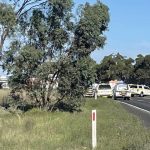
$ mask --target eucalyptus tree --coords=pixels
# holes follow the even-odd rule
[[[6,4],[0,3],[0,51],[2,56],[2,49],[5,41],[8,35],[9,37],[13,31],[14,27],[16,24],[16,18],[14,10],[11,6],[12,5],[8,5]]]
[[[94,80],[95,75],[93,67],[94,68],[95,63],[89,56],[94,50],[104,46],[106,38],[102,33],[108,28],[109,16],[108,7],[102,3],[98,2],[92,5],[87,3],[80,8],[80,11],[77,22],[72,12],[73,4],[73,0],[51,0],[42,7],[34,9],[31,14],[21,17],[20,24],[21,38],[13,41],[10,46],[8,51],[5,54],[3,68],[12,75],[10,81],[13,88],[16,89],[24,90],[30,98],[30,102],[36,106],[38,106],[49,109],[53,109],[62,107],[66,107],[72,110],[80,106],[81,102],[81,98],[85,90]],[[29,88],[28,80],[35,78],[36,83],[32,82]],[[58,85],[57,89],[54,88],[57,83]]]
[[[130,81],[133,74],[133,68],[134,70],[133,64],[134,60],[131,58],[127,58],[123,56],[118,53],[115,55],[112,54],[108,56],[105,56],[101,63],[98,65],[97,66],[97,76],[99,81],[101,81],[108,82],[108,81],[117,79],[118,80],[122,80],[128,82]]]
[[[26,17],[28,13],[30,13],[33,9],[38,8],[39,8],[44,5],[46,5],[47,1],[47,0],[43,1],[45,0],[10,0],[6,1],[0,1],[0,51],[2,56],[3,48],[4,44],[7,39],[10,40],[10,38],[14,33],[14,32],[18,30],[17,25],[22,22],[22,18]],[[14,36],[13,37],[14,39]]]
[[[145,84],[150,85],[150,55],[146,55],[144,56],[140,54],[139,54],[135,60],[135,66],[134,64],[135,72],[135,79],[136,83],[143,84]]]

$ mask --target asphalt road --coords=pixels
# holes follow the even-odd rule
[[[119,99],[120,102],[122,102],[123,107],[128,111],[133,114],[139,117],[139,118],[142,122],[145,127],[150,128],[150,96],[146,96],[144,97],[134,97],[130,99],[132,100],[125,100]]]

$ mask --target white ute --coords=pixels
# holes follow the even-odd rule
[[[150,97],[150,88],[148,86],[144,85],[133,84],[129,84],[129,85],[131,92],[132,97],[133,96],[137,95],[143,97],[144,96],[148,96],[149,95]]]

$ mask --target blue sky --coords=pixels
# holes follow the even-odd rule
[[[142,54],[145,55],[150,54],[150,0],[100,0],[109,7],[110,17],[109,29],[108,30],[105,34],[107,38],[106,44],[103,49],[97,50],[93,52],[91,56],[95,60],[96,60],[98,64],[103,58],[105,56],[109,55],[113,53],[115,54],[118,52],[124,56],[135,58],[138,54]],[[85,3],[86,1],[92,4],[96,2],[96,0],[75,0],[75,4],[81,3]]]

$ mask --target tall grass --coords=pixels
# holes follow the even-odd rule
[[[149,129],[144,129],[138,119],[133,116],[129,114],[123,109],[121,105],[109,99],[105,98],[101,98],[96,101],[91,99],[86,102],[82,109],[84,111],[79,113],[55,112],[54,113],[46,112],[35,109],[21,115],[16,114],[12,114],[0,115],[0,149],[3,150],[66,150],[91,150],[91,110],[96,108],[97,112],[97,137],[98,141],[97,150],[150,150],[150,133]]]
[[[0,104],[5,98],[6,97],[7,97],[10,91],[11,90],[5,89],[0,89]]]

